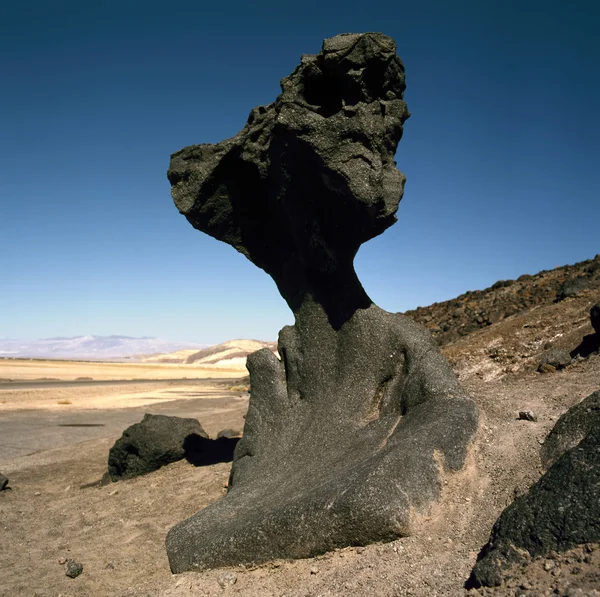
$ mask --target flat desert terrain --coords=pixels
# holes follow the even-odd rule
[[[246,376],[247,372],[244,366],[234,368],[212,367],[204,365],[190,365],[155,363],[117,363],[46,360],[8,359],[0,359],[0,382],[9,380],[20,381],[76,380],[80,378],[92,379],[100,381],[104,380],[161,379],[192,378],[206,379],[212,377],[222,378],[227,377],[233,378]]]

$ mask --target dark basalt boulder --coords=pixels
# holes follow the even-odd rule
[[[560,418],[544,446],[541,458],[551,467],[529,491],[504,510],[494,526],[489,540],[480,553],[466,587],[497,586],[503,582],[505,570],[513,564],[525,562],[528,558],[546,555],[553,551],[562,552],[581,544],[600,542],[600,428],[597,411],[600,392],[595,392]]]
[[[590,322],[595,331],[591,334],[585,335],[579,345],[571,351],[570,356],[573,358],[587,358],[592,354],[600,351],[600,302],[591,307],[590,312]]]
[[[574,297],[586,290],[591,286],[590,279],[583,277],[580,277],[565,281],[558,290],[556,298],[557,302],[564,300],[567,298]]]
[[[590,316],[591,324],[594,329],[596,333],[600,335],[600,303],[596,303],[590,310]]]
[[[478,414],[425,329],[403,315],[387,313],[372,303],[356,276],[352,262],[360,245],[394,224],[405,178],[396,168],[394,155],[408,112],[403,100],[404,70],[392,39],[380,33],[339,35],[325,41],[319,55],[305,55],[293,73],[281,82],[282,93],[273,104],[253,109],[242,132],[218,144],[187,147],[172,156],[169,177],[176,206],[194,227],[231,245],[272,276],[294,314],[295,324],[280,331],[278,348],[281,360],[266,348],[247,357],[252,389],[243,438],[237,443],[227,496],[170,530],[166,549],[173,572],[263,562],[271,559],[310,557],[338,547],[390,540],[411,533],[415,520],[439,498],[444,475],[462,469],[478,424]]]
[[[578,444],[592,431],[600,436],[600,391],[596,391],[561,416],[544,442],[540,450],[541,461],[545,468],[549,468],[565,451],[574,447]]]
[[[171,416],[145,414],[143,420],[127,428],[109,451],[108,464],[108,474],[112,481],[134,477],[154,471],[165,465],[181,460],[187,456],[192,445],[197,452],[199,444],[208,440],[208,436],[196,419]]]

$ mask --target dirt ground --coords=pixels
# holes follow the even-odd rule
[[[225,495],[230,465],[225,463],[197,468],[183,461],[140,478],[103,486],[88,486],[105,472],[108,451],[116,436],[0,462],[0,470],[10,478],[11,491],[0,492],[0,596],[73,597],[77,596],[178,597],[232,595],[276,597],[375,596],[452,597],[464,595],[530,596],[559,595],[574,597],[593,596],[600,585],[598,545],[532,563],[527,568],[516,570],[512,582],[502,588],[465,592],[464,583],[500,512],[542,475],[538,449],[559,415],[600,387],[600,355],[595,354],[555,373],[537,373],[533,365],[547,342],[572,342],[592,331],[584,316],[591,297],[584,298],[514,317],[476,333],[445,349],[467,390],[483,412],[481,427],[466,470],[446,480],[442,500],[422,521],[415,535],[385,544],[341,549],[310,560],[279,561],[259,566],[170,575],[163,539],[171,526]],[[200,422],[211,435],[226,427],[242,428],[244,403],[236,411],[204,413]],[[83,564],[83,573],[75,579],[66,577],[62,558],[71,558]],[[532,410],[537,416],[537,423],[517,419],[520,410]]]

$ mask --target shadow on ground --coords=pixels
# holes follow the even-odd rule
[[[189,435],[184,439],[183,446],[185,453],[184,458],[191,464],[195,466],[205,466],[232,461],[235,448],[240,438],[227,438],[223,437],[215,439],[206,439],[194,433]]]

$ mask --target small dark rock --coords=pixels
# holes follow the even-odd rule
[[[590,317],[592,326],[597,334],[600,334],[600,303],[596,303],[590,310]]]
[[[576,296],[583,291],[590,287],[590,282],[587,278],[581,277],[580,277],[565,281],[559,288],[557,292],[557,301],[561,301],[567,298]]]
[[[558,348],[552,348],[543,354],[538,367],[538,371],[542,372],[547,371],[549,366],[559,370],[564,368],[571,364],[571,356],[566,350]]]
[[[83,564],[77,562],[71,559],[68,559],[65,565],[65,575],[71,578],[75,578],[82,574],[83,570]]]
[[[208,436],[196,419],[170,416],[146,414],[141,422],[133,425],[126,429],[110,450],[108,460],[108,474],[113,481],[137,476],[154,471],[165,465],[181,460],[186,456],[186,446],[208,440]]]
[[[0,473],[0,491],[1,491],[7,488],[7,487],[9,480],[7,477]]]
[[[524,420],[532,422],[537,422],[537,417],[534,412],[533,412],[529,410],[525,410],[523,411],[519,411],[519,414],[518,419],[520,420]]]

